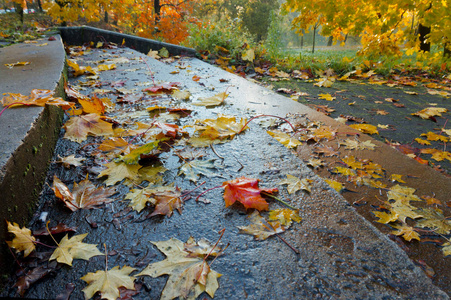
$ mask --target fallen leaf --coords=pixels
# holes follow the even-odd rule
[[[100,292],[102,299],[115,300],[120,296],[119,288],[124,287],[128,289],[134,289],[134,284],[135,276],[128,276],[132,272],[136,270],[128,266],[124,266],[121,270],[118,265],[113,268],[114,269],[104,271],[100,270],[94,273],[89,273],[81,278],[83,280],[89,285],[83,289],[86,299],[89,299],[93,297],[95,293]]]
[[[379,134],[379,133],[376,126],[369,124],[353,124],[348,126],[350,126],[350,127],[360,131],[367,134]]]
[[[272,222],[267,221],[264,217],[260,216],[259,211],[255,211],[247,217],[250,220],[251,224],[247,226],[238,226],[240,233],[244,233],[247,234],[252,235],[258,240],[264,240],[273,235],[281,233],[285,231],[285,227],[282,226],[280,222],[276,221]]]
[[[337,181],[329,179],[323,178],[328,185],[339,193],[344,189],[344,185],[341,183]]]
[[[385,224],[386,224],[397,221],[399,216],[399,215],[391,211],[389,213],[385,212],[376,211],[372,211],[373,214],[378,218],[377,222]]]
[[[434,107],[428,107],[424,109],[415,113],[410,114],[416,116],[423,118],[421,119],[428,119],[432,118],[436,116],[442,116],[442,113],[444,113],[448,111],[446,108]]]
[[[242,203],[246,209],[250,208],[254,208],[260,211],[263,210],[268,210],[268,204],[265,199],[261,198],[261,192],[269,193],[269,194],[278,192],[277,188],[269,189],[260,189],[258,186],[258,179],[254,179],[243,177],[241,177],[236,179],[224,182],[223,182],[222,186],[224,187],[224,199],[227,208],[237,201]]]
[[[210,178],[218,175],[212,170],[216,168],[214,159],[205,160],[201,160],[195,159],[197,160],[190,161],[181,166],[179,174],[184,174],[186,179],[190,180],[196,183],[200,175],[203,175]]]
[[[189,100],[191,95],[191,93],[187,90],[183,90],[183,91],[176,89],[178,90],[174,90],[171,95],[176,100]]]
[[[14,62],[16,63],[13,63],[3,64],[10,69],[14,68],[12,67],[21,66],[25,66],[31,64],[30,62]]]
[[[200,106],[210,107],[213,106],[217,106],[223,103],[224,101],[228,96],[228,94],[224,92],[222,92],[207,98],[199,98],[195,101],[192,102],[193,105]]]
[[[311,186],[312,180],[307,178],[300,179],[298,177],[287,174],[287,178],[279,182],[280,185],[288,184],[287,189],[289,194],[292,194],[301,189],[311,193]]]
[[[114,187],[109,188],[97,187],[87,178],[79,183],[78,184],[74,182],[73,190],[72,193],[62,181],[54,175],[53,187],[52,188],[55,193],[56,197],[62,200],[65,204],[71,211],[75,211],[79,209],[91,209],[103,204],[108,203],[115,200],[108,197],[116,193],[116,191]]]
[[[82,162],[86,159],[83,157],[76,158],[74,154],[64,157],[60,157],[60,160],[54,162],[58,163],[62,163],[65,168],[69,168],[72,166],[73,166],[77,167],[82,165]]]
[[[299,215],[299,214],[297,210],[287,209],[278,209],[274,210],[270,210],[269,213],[269,220],[274,221],[279,221],[281,225],[289,227],[291,225],[293,221],[299,223],[302,219]]]
[[[101,120],[99,115],[92,112],[91,114],[72,117],[63,125],[66,130],[64,137],[65,138],[75,142],[80,143],[87,139],[87,135],[104,136],[113,135],[112,124]]]
[[[213,298],[215,293],[219,286],[217,280],[221,275],[210,268],[206,259],[206,254],[200,257],[190,257],[190,252],[185,250],[186,244],[175,238],[171,238],[170,240],[157,242],[152,242],[158,249],[166,255],[166,259],[162,261],[150,264],[140,273],[136,276],[142,276],[146,275],[155,278],[164,275],[170,275],[160,297],[163,300],[168,300],[180,297],[183,299],[189,298],[196,299],[204,290],[209,296]]]
[[[88,233],[84,233],[86,234],[77,235],[70,238],[69,239],[67,234],[60,242],[50,258],[49,261],[56,259],[57,262],[66,264],[72,266],[73,259],[78,259],[89,260],[92,256],[105,255],[99,251],[96,245],[92,244],[83,243],[82,240],[86,237]]]
[[[302,145],[302,141],[301,143],[298,139],[292,137],[286,133],[278,130],[274,130],[276,131],[267,131],[267,133],[273,137],[279,142],[287,148],[289,149],[294,148],[295,148],[300,145]]]
[[[53,97],[55,91],[40,89],[33,89],[28,97],[19,93],[3,93],[4,96],[1,101],[1,104],[6,107],[12,107],[24,105],[32,105],[44,107],[46,104],[58,106],[65,110],[69,109],[74,107],[74,103],[65,101],[60,97]]]
[[[425,209],[421,210],[422,215],[422,219],[417,222],[417,226],[423,228],[429,228],[435,232],[442,235],[448,235],[451,231],[451,219],[446,218],[443,214],[442,210],[438,208],[433,208],[429,209]]]
[[[252,63],[254,61],[255,57],[255,53],[254,49],[250,48],[252,49],[249,49],[242,54],[242,60],[251,62]]]
[[[182,211],[183,201],[181,197],[181,193],[179,189],[175,187],[170,186],[166,186],[159,189],[151,190],[150,197],[154,199],[156,204],[155,210],[150,214],[151,217],[157,215],[165,215],[171,217],[174,210],[177,210],[181,215]]]
[[[343,142],[338,143],[345,146],[345,149],[350,150],[374,150],[376,146],[376,145],[371,142],[371,140],[369,140],[362,142],[359,141],[354,139],[348,139]]]
[[[323,99],[328,101],[332,101],[336,99],[336,97],[331,96],[333,95],[327,94],[318,94],[319,98],[319,99]]]
[[[26,257],[35,250],[35,244],[36,240],[31,234],[31,230],[25,227],[21,228],[16,222],[11,223],[7,221],[8,232],[13,233],[15,236],[12,241],[6,241],[9,247],[16,249],[17,252],[24,251],[24,257]]]
[[[442,251],[444,256],[448,256],[451,255],[451,242],[447,242],[443,244],[442,245]]]
[[[411,227],[405,224],[401,225],[399,225],[393,224],[395,225],[390,225],[394,228],[398,230],[390,232],[398,236],[402,236],[406,241],[410,241],[413,239],[420,241],[420,235]]]
[[[143,145],[138,148],[131,151],[127,154],[123,156],[119,156],[116,161],[118,162],[122,161],[127,164],[130,165],[137,165],[140,159],[144,156],[156,151],[156,148],[158,151],[158,146],[161,141],[164,141],[162,140],[158,140]]]
[[[115,163],[117,162],[111,162],[105,165],[108,168],[99,174],[97,178],[105,176],[109,176],[107,180],[105,180],[105,184],[108,186],[116,184],[116,183],[125,179],[135,180],[139,176],[138,171],[141,167],[141,165],[133,164],[135,165],[130,165],[123,162]]]
[[[39,266],[35,268],[29,271],[23,276],[18,279],[14,286],[19,288],[18,289],[18,293],[23,297],[25,292],[31,285],[44,277],[56,269],[42,266]]]

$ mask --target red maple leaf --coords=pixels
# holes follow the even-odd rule
[[[225,188],[224,193],[224,198],[226,206],[227,207],[233,204],[237,201],[241,202],[246,208],[254,208],[260,211],[264,210],[268,210],[268,204],[265,199],[261,198],[261,192],[272,193],[278,192],[278,188],[266,189],[260,189],[258,186],[258,179],[254,179],[242,177],[233,180],[224,182],[222,186]]]

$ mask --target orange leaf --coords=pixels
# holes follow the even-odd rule
[[[66,122],[64,126],[66,132],[64,137],[72,141],[79,143],[87,139],[88,134],[99,136],[113,135],[112,124],[101,120],[99,115],[91,112],[91,114],[73,117]]]
[[[225,187],[224,196],[226,207],[229,207],[237,201],[241,202],[246,208],[254,208],[260,211],[263,210],[268,210],[268,203],[262,198],[260,194],[261,192],[272,193],[278,192],[278,188],[268,189],[262,189],[258,188],[258,179],[253,179],[243,177],[233,180],[224,182],[222,186]]]

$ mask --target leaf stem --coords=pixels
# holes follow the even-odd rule
[[[282,117],[274,115],[270,115],[262,114],[264,115],[259,115],[255,116],[248,120],[238,133],[239,134],[245,129],[250,122],[257,118],[262,117],[271,117],[278,118],[285,121],[286,122],[290,125],[294,133],[296,133],[296,130],[294,126],[286,119]]]
[[[277,233],[274,234],[280,239],[291,249],[297,254],[300,254],[300,251],[295,248],[291,245],[283,238]]]
[[[203,195],[210,191],[216,189],[224,187],[221,185],[222,186],[217,186],[206,190],[200,194],[196,197],[196,202],[200,200],[197,200]]]
[[[193,189],[189,191],[188,191],[180,196],[181,198],[186,196],[188,195],[200,187],[206,183],[206,181],[203,181],[203,182]]]
[[[278,201],[290,208],[294,210],[298,210],[298,209],[292,206],[283,200],[273,195],[263,191],[261,193]]]

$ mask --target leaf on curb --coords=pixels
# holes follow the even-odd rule
[[[279,182],[280,185],[284,185],[284,184],[288,185],[287,188],[289,194],[292,194],[301,189],[311,193],[311,186],[312,180],[307,178],[305,178],[301,179],[295,176],[288,174],[287,173],[287,178]]]
[[[296,210],[288,209],[287,208],[283,209],[269,210],[269,220],[274,221],[279,221],[281,225],[289,227],[292,223],[293,221],[299,223],[302,219],[299,215],[298,211]]]
[[[222,92],[213,96],[205,98],[199,98],[195,101],[192,102],[193,105],[200,106],[210,107],[211,106],[217,106],[223,103],[224,101],[228,96],[228,94],[224,92]]]
[[[246,209],[250,208],[254,208],[260,211],[263,210],[268,210],[268,204],[265,199],[261,197],[261,192],[272,193],[278,192],[277,188],[269,189],[260,189],[258,186],[258,179],[254,179],[242,177],[236,179],[224,182],[223,182],[222,186],[224,187],[224,199],[227,208],[237,201],[242,203]]]
[[[289,135],[288,134],[278,130],[274,131],[267,131],[267,133],[273,137],[279,142],[287,148],[289,149],[294,148],[295,148],[300,145],[302,145],[302,142],[295,138],[293,138]]]
[[[376,126],[369,124],[353,124],[348,126],[350,126],[350,127],[360,131],[367,134],[379,134],[379,133]]]
[[[244,233],[247,234],[252,235],[258,240],[264,240],[271,236],[275,234],[281,233],[285,231],[285,229],[279,221],[269,222],[256,211],[247,217],[251,222],[251,224],[247,226],[238,226],[240,233]]]
[[[100,292],[102,299],[115,300],[120,296],[119,288],[122,287],[133,290],[135,277],[128,275],[136,269],[126,266],[119,270],[119,266],[115,266],[113,269],[104,271],[100,270],[94,273],[89,273],[81,278],[83,280],[89,285],[83,289],[86,299],[92,298],[96,292]]]

